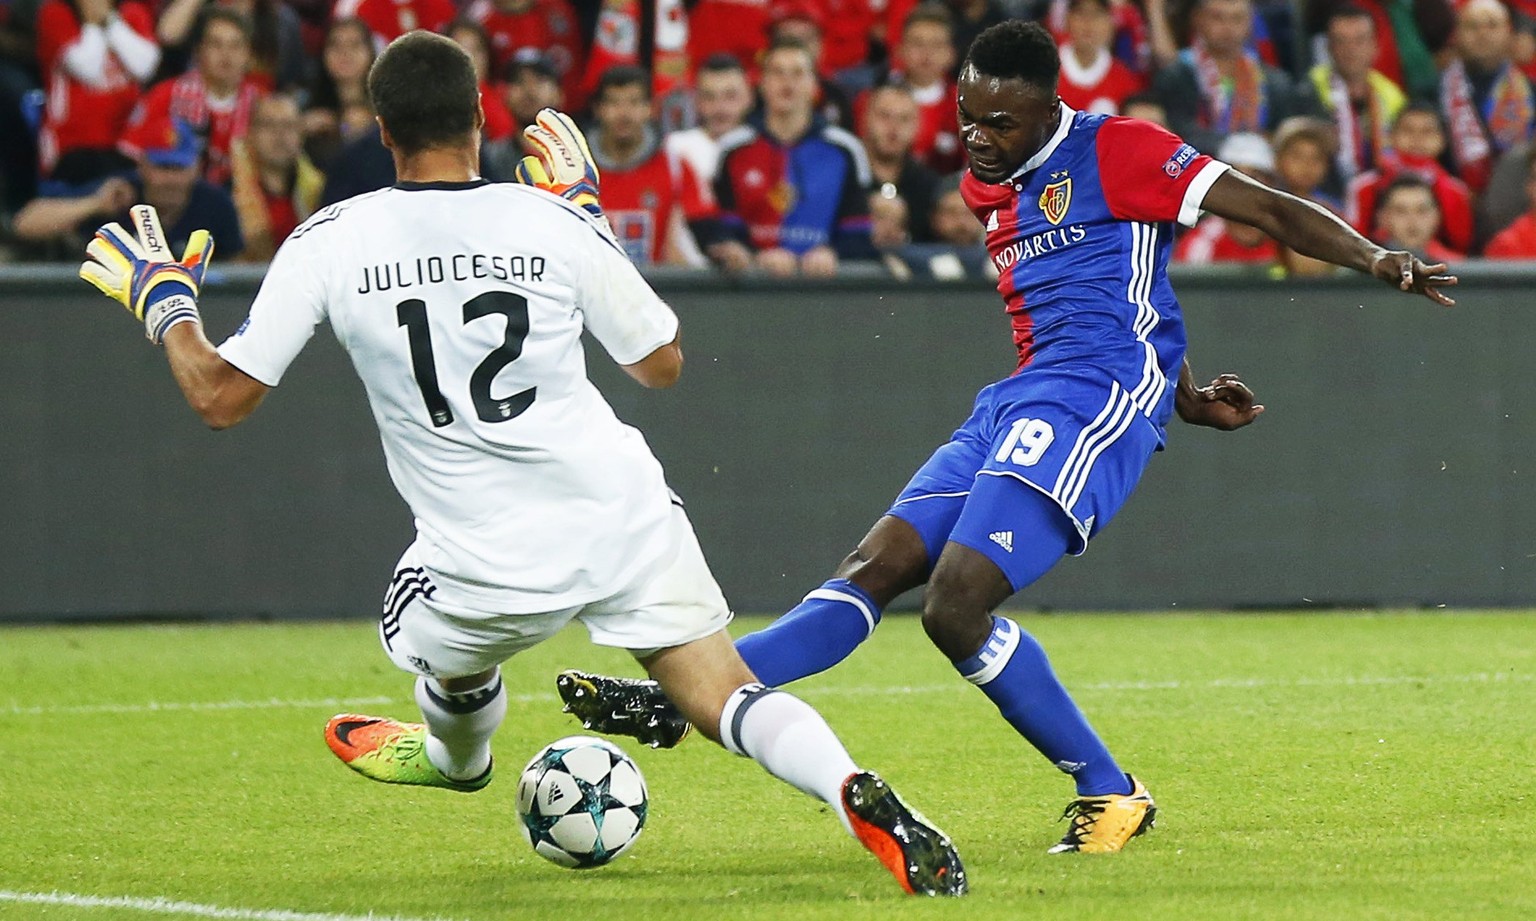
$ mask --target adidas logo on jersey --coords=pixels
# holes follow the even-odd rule
[[[1013,531],[999,531],[989,534],[989,539],[1000,546],[1007,552],[1011,553],[1013,546]]]
[[[998,213],[995,209],[989,216],[985,225],[985,231],[989,232],[997,230],[999,226]]]

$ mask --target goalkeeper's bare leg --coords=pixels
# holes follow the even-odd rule
[[[734,753],[753,758],[772,775],[830,805],[850,832],[883,863],[906,892],[929,895],[963,895],[967,890],[966,876],[958,854],[945,834],[907,807],[876,774],[859,769],[829,726],[813,708],[786,692],[764,687],[749,670],[723,630],[696,641],[662,650],[642,659],[643,665],[681,712],[702,734]]]

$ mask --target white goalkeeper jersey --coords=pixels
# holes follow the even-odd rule
[[[493,612],[541,613],[581,605],[611,595],[673,551],[668,542],[671,497],[659,465],[639,431],[620,422],[587,377],[581,335],[584,326],[619,364],[633,364],[676,338],[677,317],[584,211],[551,194],[522,185],[469,183],[404,183],[327,207],[302,224],[278,250],[243,326],[218,348],[225,360],[266,385],[275,387],[322,320],[328,321],[365,385],[393,482],[415,516],[417,556],[438,588],[437,599]]]

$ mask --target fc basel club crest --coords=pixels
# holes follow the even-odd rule
[[[1054,225],[1059,225],[1065,217],[1070,205],[1072,190],[1072,181],[1070,177],[1051,183],[1044,187],[1039,199],[1039,206],[1047,220]]]

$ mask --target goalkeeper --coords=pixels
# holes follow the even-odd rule
[[[967,888],[965,872],[947,837],[903,804],[882,779],[858,767],[817,711],[795,697],[757,684],[724,632],[731,616],[684,513],[640,433],[621,423],[586,377],[580,338],[584,328],[645,387],[670,387],[682,369],[677,319],[613,242],[601,215],[598,175],[580,133],[567,116],[545,109],[527,134],[538,153],[519,168],[524,184],[489,184],[477,176],[482,117],[474,69],[465,53],[448,39],[418,30],[397,39],[377,58],[367,80],[385,144],[395,157],[397,184],[323,209],[299,227],[280,248],[243,326],[216,350],[205,337],[195,304],[213,246],[205,234],[173,260],[151,208],[135,211],[135,234],[113,224],[99,230],[80,274],[140,319],[150,340],[164,345],[173,373],[192,407],[215,429],[239,423],[274,388],[320,322],[328,320],[365,386],[395,485],[413,512],[418,534],[399,561],[385,594],[378,635],[390,660],[413,675],[423,723],[340,713],[324,728],[328,746],[348,767],[376,781],[476,793],[493,779],[490,739],[508,712],[500,664],[579,619],[596,643],[630,650],[700,731],[791,785],[822,800],[909,893],[960,896]],[[519,258],[538,271],[496,273]]]

